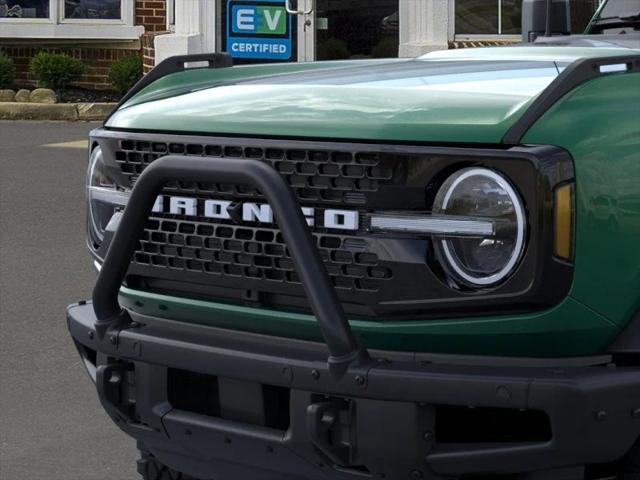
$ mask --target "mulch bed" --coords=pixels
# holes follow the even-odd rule
[[[96,91],[88,90],[72,87],[68,87],[66,90],[57,92],[58,96],[59,102],[64,103],[89,103],[112,102],[118,102],[121,96],[114,92],[104,91]]]

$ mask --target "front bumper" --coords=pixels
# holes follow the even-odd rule
[[[69,306],[68,326],[80,353],[97,386],[100,400],[111,417],[125,432],[140,441],[167,465],[200,478],[347,478],[368,473],[375,478],[438,478],[473,473],[517,473],[612,462],[622,457],[640,435],[640,369],[608,365],[608,357],[556,360],[501,359],[420,355],[395,352],[371,352],[372,361],[350,367],[343,377],[335,374],[326,360],[327,345],[184,324],[131,313],[133,324],[100,338],[93,306],[89,303]],[[476,441],[459,442],[452,438],[443,417],[447,406],[499,415],[503,412],[538,412],[549,424],[549,438],[487,440],[480,432],[468,432]],[[204,414],[175,407],[171,392],[171,372],[179,370],[217,377],[219,413]],[[281,389],[288,397],[288,404],[269,408],[285,409],[288,421],[275,427],[264,420],[265,403],[251,400],[264,384]]]

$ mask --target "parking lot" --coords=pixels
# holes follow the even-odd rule
[[[52,480],[135,479],[135,444],[110,422],[100,406],[92,386],[81,365],[67,332],[65,321],[65,306],[72,302],[89,297],[95,276],[84,243],[84,182],[87,133],[97,124],[73,123],[0,122],[0,480]]]

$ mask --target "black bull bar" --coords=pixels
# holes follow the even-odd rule
[[[262,163],[252,160],[221,158],[197,158],[185,156],[170,155],[154,161],[139,177],[109,248],[93,291],[93,305],[96,316],[96,332],[101,339],[111,329],[118,329],[131,322],[130,315],[118,304],[118,294],[156,198],[168,181],[218,182],[249,185],[256,188],[262,193],[273,210],[278,226],[291,253],[291,257],[329,351],[328,361],[331,372],[338,377],[342,376],[351,365],[365,363],[370,360],[367,351],[355,338],[327,273],[296,198],[281,176],[273,169]]]

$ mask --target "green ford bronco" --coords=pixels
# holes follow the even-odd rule
[[[629,14],[619,8],[635,2],[612,0],[605,2],[583,36],[546,36],[529,45],[436,52],[412,59],[232,66],[224,53],[168,58],[134,87],[103,126],[91,132],[88,174],[88,245],[99,273],[92,301],[68,307],[68,327],[107,413],[123,431],[137,440],[142,456],[137,467],[145,479],[279,480],[284,479],[640,479],[640,59],[639,8]]]

